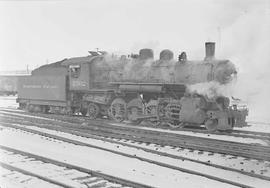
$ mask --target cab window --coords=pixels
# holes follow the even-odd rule
[[[71,75],[71,77],[76,78],[78,78],[80,74],[81,69],[80,65],[70,65],[69,67]]]

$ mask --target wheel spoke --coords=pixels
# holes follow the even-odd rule
[[[170,101],[166,107],[165,110],[165,115],[168,120],[167,123],[171,128],[176,128],[183,127],[184,125],[184,123],[180,121],[180,114],[181,106],[179,102],[177,101]]]
[[[146,114],[149,115],[156,115],[157,117],[155,118],[151,118],[149,119],[145,121],[152,126],[159,126],[161,122],[158,120],[158,102],[155,100],[150,100],[148,104],[146,106]]]
[[[88,106],[88,115],[90,119],[96,119],[98,117],[100,110],[98,105],[94,103],[90,103]]]
[[[126,104],[124,100],[120,98],[116,98],[112,103],[110,108],[110,112],[109,113],[111,118],[118,122],[121,122],[125,120],[126,112]]]

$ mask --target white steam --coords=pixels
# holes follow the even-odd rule
[[[270,122],[270,42],[270,3],[266,4],[259,3],[258,5],[254,5],[251,10],[245,12],[239,17],[237,17],[231,25],[222,29],[221,35],[221,39],[217,45],[219,48],[217,49],[218,57],[220,57],[231,60],[236,66],[238,70],[237,80],[236,80],[229,84],[225,85],[221,85],[215,82],[196,84],[188,87],[190,91],[196,92],[212,97],[216,95],[223,95],[223,96],[239,98],[248,103],[249,113],[248,120],[262,122]]]
[[[193,93],[199,93],[199,94],[207,96],[209,98],[213,98],[217,96],[224,96],[228,97],[232,96],[232,91],[233,91],[232,87],[233,87],[232,83],[224,85],[225,84],[221,84],[215,81],[210,81],[212,82],[203,83],[199,83],[191,85],[190,84],[187,88],[188,92]]]
[[[221,50],[222,56],[230,59],[234,63],[236,64],[239,69],[238,74],[238,78],[233,88],[233,95],[248,102],[249,108],[249,115],[248,119],[254,121],[259,121],[270,122],[270,45],[270,7],[258,7],[250,12],[248,12],[237,19],[234,24],[224,30],[222,35]]]

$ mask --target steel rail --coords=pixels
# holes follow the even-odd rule
[[[75,127],[79,130],[85,131],[87,130],[96,135],[101,136],[109,136],[117,138],[129,139],[137,141],[141,141],[163,145],[169,145],[177,147],[182,147],[191,149],[195,149],[213,152],[217,153],[230,154],[250,158],[262,160],[266,160],[270,161],[270,147],[261,146],[227,141],[212,139],[190,136],[173,133],[165,133],[157,131],[150,130],[146,130],[127,127],[121,127],[117,129],[110,127],[105,128],[102,124],[95,125],[91,124],[88,126],[75,125],[68,122],[69,125],[64,124],[66,129],[68,126]],[[136,132],[136,135],[130,133],[132,132]],[[62,121],[58,123],[63,123]]]
[[[159,155],[181,160],[185,160],[194,162],[202,164],[213,167],[222,169],[236,172],[253,177],[254,177],[270,181],[270,177],[248,172],[242,171],[244,170],[239,170],[234,168],[230,168],[225,166],[213,164],[206,162],[200,161],[193,159],[176,155],[170,154],[167,153],[154,150],[145,148],[143,147],[137,146],[130,144],[117,141],[103,137],[91,134],[92,133],[81,132],[75,129],[69,128],[64,130],[62,129],[54,128],[50,130],[54,130],[59,131],[79,136],[83,136],[82,137],[100,140],[116,144],[119,144],[125,146],[131,147]],[[141,141],[137,143],[142,143]],[[50,128],[52,127],[47,127]]]
[[[27,152],[8,147],[1,145],[0,144],[0,149],[1,149],[15,153],[20,154],[34,158],[41,161],[53,164],[71,169],[74,169],[79,171],[82,172],[93,175],[93,176],[100,177],[104,179],[108,180],[112,182],[118,183],[122,185],[139,188],[152,188],[151,186],[140,183],[135,182],[110,175],[103,173],[95,171],[81,167],[66,163],[52,159],[47,158],[42,156],[37,155]],[[19,171],[27,173],[27,171],[20,169],[16,167],[13,167],[10,165],[5,164],[0,162],[1,165],[4,164],[4,166],[10,167],[16,169],[14,170]],[[71,186],[65,185],[64,187],[72,188],[71,187]],[[46,177],[44,177],[40,176],[40,178],[46,179]],[[37,175],[33,173],[34,176],[39,176]],[[31,175],[31,172],[28,174]],[[59,181],[58,183],[61,184]],[[54,182],[57,183],[56,181]]]
[[[90,133],[80,132],[80,131],[69,128],[64,130],[56,128],[54,128],[50,130],[52,130],[59,131],[75,135],[93,139],[100,140],[112,143],[134,148],[142,150],[146,152],[154,153],[155,154],[181,160],[185,160],[202,164],[209,166],[226,170],[232,171],[246,175],[270,181],[270,177],[254,173],[252,173],[241,170],[220,165],[213,164],[206,162],[200,161],[193,159],[176,155],[170,154],[167,153],[154,150],[145,148],[143,147],[137,146],[130,144],[121,142],[106,138],[94,135]],[[13,128],[15,128],[18,126],[14,125],[10,125],[12,126],[6,125]],[[47,127],[50,128],[52,127]]]
[[[188,131],[198,133],[208,134],[219,135],[226,135],[236,137],[249,138],[265,140],[270,140],[270,133],[259,132],[242,130],[222,131],[210,132],[207,130],[201,127],[195,127],[191,128],[187,127],[175,129],[170,129],[166,126],[160,126],[159,129],[170,130],[182,132],[180,131]],[[72,123],[82,123],[82,121],[89,121],[89,119],[85,117],[81,116],[66,116],[54,114],[53,114],[31,113],[33,114],[49,118],[59,118],[65,121],[70,120],[69,118],[72,118]],[[110,124],[109,120],[103,119],[99,119],[95,120],[90,120],[93,124],[94,122],[95,121],[102,121],[103,124]],[[3,111],[10,112],[14,112],[14,111],[8,109],[4,109],[0,108],[0,114],[2,110]],[[24,114],[28,114],[29,116],[29,113],[22,111],[20,112],[16,112],[17,113]],[[144,124],[144,127],[156,128],[155,127],[151,126],[145,126]],[[74,118],[75,118],[79,121],[74,122]]]
[[[135,158],[139,160],[154,164],[168,168],[180,171],[187,173],[205,177],[211,179],[225,183],[241,187],[252,187],[247,185],[218,177],[202,173],[196,171],[183,168],[170,165],[165,163],[159,162],[149,159],[143,157],[135,156],[137,155],[132,155],[125,153],[113,150],[90,144],[74,140],[73,140],[59,136],[53,135],[30,129],[22,127],[19,127],[12,125],[9,126],[15,128],[25,131],[35,134],[39,134],[39,135],[55,139],[63,141],[69,143],[82,146],[90,147],[106,151],[113,153],[131,158]],[[170,156],[169,153],[168,156]],[[1,144],[0,147],[1,149]]]
[[[40,174],[36,174],[32,172],[25,170],[21,168],[15,167],[11,165],[1,162],[0,161],[0,166],[2,166],[2,167],[10,170],[19,172],[23,174],[38,178],[45,181],[50,183],[53,184],[66,188],[75,188],[77,187],[70,186],[61,182],[57,181],[47,177],[39,175]]]

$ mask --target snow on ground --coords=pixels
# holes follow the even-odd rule
[[[13,153],[2,149],[0,149],[0,155],[2,155],[1,160],[4,163],[12,166],[16,168],[22,169],[32,173],[38,176],[50,179],[51,180],[55,181],[67,187],[85,188],[89,187],[86,185],[93,184],[98,184],[102,183],[117,186],[121,186],[118,184],[114,184],[107,181],[101,178],[99,181],[97,177],[93,176],[91,177],[88,173],[84,173],[74,169],[64,168],[66,167],[56,165],[41,161],[37,159],[22,155]],[[89,180],[98,180],[94,182],[90,183]],[[83,180],[83,182],[81,181],[79,180]],[[89,182],[89,184],[88,183],[85,182]]]
[[[23,174],[19,172],[9,170],[0,166],[0,187],[3,188],[31,188],[35,187],[40,188],[59,188],[61,187],[56,185],[45,181],[38,178]]]
[[[127,127],[127,126],[140,129],[157,131],[162,132],[172,133],[182,135],[193,136],[211,139],[223,140],[228,141],[243,143],[252,144],[260,144],[264,146],[269,146],[269,142],[264,141],[259,139],[247,138],[237,137],[226,135],[217,135],[209,133],[209,134],[202,133],[189,131],[177,130],[166,130],[158,128],[154,128],[139,126],[141,127],[136,126],[123,124],[119,123],[110,123],[111,125],[118,126]],[[270,133],[270,125],[268,128]],[[239,130],[241,130],[240,128]]]
[[[263,172],[264,175],[270,176],[270,162],[266,162],[262,163],[255,160],[245,160],[241,157],[236,157],[228,155],[229,156],[224,157],[224,155],[215,153],[207,152],[202,153],[198,151],[191,152],[187,149],[181,150],[183,149],[173,149],[169,146],[163,147],[157,146],[154,144],[142,144],[131,141],[122,140],[120,142],[149,149],[156,150],[167,153],[188,158],[192,159],[220,165],[238,169],[240,170],[242,169],[248,172],[254,171],[255,173],[260,174]],[[96,139],[89,138],[78,136],[72,134],[41,128],[33,126],[26,126],[18,125],[16,126],[26,127],[26,128],[43,132],[54,135],[60,136],[66,138],[75,140],[109,149],[122,152],[133,151],[129,154],[139,156],[138,152],[142,152],[137,149],[130,150],[130,148],[123,146],[119,147],[119,144],[114,144]],[[185,165],[181,164],[180,166],[182,167]]]
[[[245,182],[247,185],[256,186],[260,186],[266,185],[270,186],[270,183],[266,181],[262,181],[245,175],[212,167],[207,165],[201,164],[186,160],[173,159],[168,157],[161,156],[141,150],[117,144],[115,144],[94,139],[86,138],[65,133],[36,127],[31,127],[32,129],[44,132],[55,135],[74,140],[79,141],[97,146],[115,151],[126,153],[135,156],[157,161],[162,163],[187,169],[213,176],[217,177],[221,177],[230,181],[241,183]],[[5,130],[4,132],[9,132],[14,129]],[[107,158],[110,160],[110,157]],[[29,126],[26,127],[29,128]]]
[[[44,120],[53,120],[48,118],[36,116],[34,115],[20,114],[21,113],[12,112],[8,111],[10,112],[2,111],[1,112],[1,113],[9,115],[14,115],[24,117],[32,118]],[[16,111],[18,112],[18,110]]]
[[[270,143],[269,142],[258,139],[248,138],[237,137],[226,135],[218,135],[212,134],[198,133],[190,131],[176,130],[166,130],[158,128],[153,128],[141,126],[136,126],[128,124],[118,123],[109,123],[114,126],[126,127],[130,127],[140,129],[157,131],[161,132],[174,133],[181,135],[194,136],[212,139],[224,140],[229,141],[237,142],[242,143],[255,144],[259,144],[265,146],[269,146]],[[14,112],[9,112],[1,111],[1,113],[15,115],[23,117],[27,117],[46,120],[50,120],[52,119],[31,115],[21,114]],[[261,125],[259,126],[264,126],[266,130],[267,125]],[[246,131],[248,128],[250,127],[246,127]],[[243,128],[242,128],[238,130],[243,130]],[[268,128],[270,129],[270,124]]]
[[[179,185],[186,187],[211,187],[215,186],[220,187],[228,187],[230,185],[219,182],[198,176],[189,174],[147,163],[133,158],[133,159],[96,149],[74,145],[36,135],[26,134],[19,131],[11,131],[7,129],[2,129],[0,133],[0,142],[2,145],[39,155],[70,163],[78,166],[85,167],[124,178],[158,187],[179,187]],[[195,165],[189,161],[182,162],[166,158],[167,157],[154,156],[141,151],[113,144],[106,143],[98,140],[82,138],[77,136],[54,132],[54,134],[59,134],[70,139],[75,139],[84,142],[124,152],[144,157],[148,157],[170,164],[188,168],[194,168],[199,171],[202,170],[206,171],[206,169],[199,166]],[[222,161],[221,156],[213,155],[197,155],[191,152],[183,150],[185,156],[203,161],[210,159],[213,163],[222,165],[226,164],[230,164],[232,167],[239,163],[240,158],[229,159],[226,161]],[[15,102],[16,97],[0,97],[0,107],[14,109],[14,112],[19,111],[15,109],[19,106]],[[260,123],[252,122],[252,126],[238,129],[243,130],[266,132],[270,132],[270,125],[267,123]],[[174,131],[154,128],[155,131],[164,131],[195,136],[205,136],[205,134],[199,133],[194,133],[186,131]],[[243,138],[231,140],[238,142],[266,144],[259,140]],[[253,165],[247,162],[250,168],[244,170],[248,171],[254,167],[255,172],[261,170],[263,166],[255,166],[256,160]],[[159,151],[168,152],[172,154],[180,154],[177,152],[165,147],[166,148],[158,148]],[[228,140],[228,136],[220,137],[223,135],[211,135],[211,137],[207,135],[207,138],[223,139]],[[207,170],[207,174],[216,173],[214,169]],[[251,179],[242,179],[241,182],[249,182]],[[145,148],[150,147],[150,149],[157,146],[154,145],[145,146]],[[231,173],[232,179],[238,178]],[[36,116],[26,115],[28,117],[38,118]],[[148,127],[141,127],[144,129],[153,129]],[[119,126],[124,126],[121,124],[113,124]],[[253,181],[251,182],[257,184],[259,182]],[[38,129],[40,128],[33,127],[33,129]],[[231,176],[224,174],[229,178]],[[48,131],[52,134],[52,130]],[[222,173],[220,177],[224,177]],[[261,183],[259,187],[263,187]],[[137,145],[141,147],[143,145]]]
[[[189,131],[177,130],[166,130],[158,128],[153,128],[141,126],[140,127],[128,124],[118,123],[110,123],[111,125],[118,126],[127,127],[127,126],[140,129],[151,130],[170,133],[175,133],[181,135],[194,136],[207,138],[212,139],[224,140],[242,143],[253,144],[259,144],[265,146],[269,146],[269,142],[258,139],[248,138],[237,137],[226,135],[218,135],[212,134],[198,133]],[[270,123],[266,123],[250,122],[251,126],[247,127],[239,128],[235,128],[235,130],[245,130],[252,131],[265,132],[269,132],[270,134]],[[10,107],[14,109],[16,106],[16,97],[5,96],[5,97],[1,96],[0,99],[0,107],[6,107],[6,106]],[[51,120],[48,118],[40,117],[32,115],[20,114],[16,113],[17,109],[14,113],[10,112],[6,112],[2,111],[1,113],[13,114],[18,115],[24,117],[39,118],[37,119]]]
[[[261,122],[251,121],[250,120],[249,125],[251,125],[251,126],[240,128],[233,128],[236,130],[244,130],[248,131],[261,132],[270,133],[270,122],[266,123],[267,122]]]
[[[0,107],[5,107],[16,108],[18,107],[18,103],[16,103],[16,100],[17,96],[0,96]]]
[[[66,143],[61,141],[43,137],[43,136],[31,134],[16,130],[6,129],[2,129],[0,133],[0,141],[2,145],[24,151],[72,164],[78,166],[109,174],[137,182],[141,182],[156,187],[179,187],[179,185],[186,187],[233,187],[233,186],[199,176],[186,173],[152,164],[136,159],[115,154],[102,150]],[[260,187],[264,186],[260,183]]]

